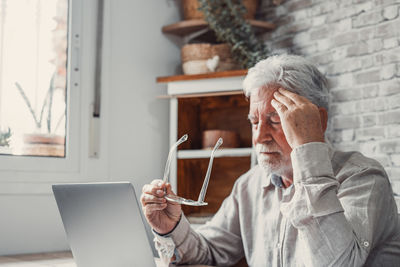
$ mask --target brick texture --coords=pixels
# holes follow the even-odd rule
[[[327,135],[334,147],[343,150],[357,150],[368,156],[378,160],[385,168],[389,176],[400,212],[400,23],[400,0],[364,0],[342,1],[307,0],[285,0],[280,6],[274,6],[270,0],[262,0],[258,15],[260,19],[270,21],[277,24],[277,29],[263,36],[265,42],[274,53],[282,53],[287,52],[305,56],[317,64],[322,72],[328,77],[330,86],[330,123]]]

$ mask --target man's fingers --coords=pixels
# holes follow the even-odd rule
[[[142,189],[142,193],[148,194],[152,194],[155,195],[157,190],[162,190],[162,188],[154,185],[147,184],[145,185],[144,185]]]
[[[175,194],[172,190],[171,184],[169,183],[167,183],[166,186],[166,190],[167,194],[175,195]]]
[[[294,105],[296,104],[288,97],[282,94],[278,91],[277,90],[274,94],[274,98],[279,101],[279,102],[283,104],[288,108],[289,108]]]
[[[142,194],[141,199],[141,203],[142,201],[143,206],[150,204],[157,204],[166,203],[166,199],[162,197],[157,197],[152,195],[146,194]]]
[[[273,99],[271,100],[271,104],[276,111],[277,111],[279,116],[281,117],[281,116],[287,109],[287,107],[283,104],[278,101],[279,100]]]
[[[301,96],[297,94],[287,90],[283,88],[279,88],[278,91],[283,95],[287,97],[291,100],[296,104],[300,104],[306,102],[310,102],[309,100],[304,97]]]
[[[150,183],[152,184],[145,184],[142,188],[142,193],[152,194],[154,195],[163,196],[164,188],[166,187],[165,183],[160,180],[155,180]]]
[[[144,209],[144,213],[146,214],[150,214],[156,211],[160,211],[165,209],[167,207],[167,203],[163,203],[161,204],[150,204],[146,205],[143,209]]]

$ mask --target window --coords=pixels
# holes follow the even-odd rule
[[[81,90],[81,64],[89,61],[94,56],[89,53],[82,59],[81,54],[81,37],[84,28],[87,42],[87,51],[93,50],[94,30],[89,23],[96,18],[89,12],[95,8],[92,2],[76,0],[0,0],[0,36],[2,44],[2,57],[0,61],[2,75],[0,77],[1,90],[0,97],[0,126],[2,134],[0,136],[0,181],[16,181],[16,179],[25,179],[38,181],[49,179],[49,177],[70,177],[70,173],[80,173],[80,164],[82,135],[81,128],[82,104],[87,105],[82,99],[89,99],[85,92]],[[39,136],[58,138],[49,146],[49,141],[41,142],[39,137],[35,143],[28,138],[35,134]],[[28,99],[35,116],[32,113],[23,95]],[[90,71],[93,66],[86,63],[85,70]],[[49,106],[51,120],[48,125],[48,117]],[[85,79],[86,86],[91,87],[90,83]],[[41,123],[40,117],[44,106]],[[49,98],[50,90],[53,95]],[[10,40],[17,40],[13,44]],[[35,117],[39,122],[39,128]],[[13,13],[16,17],[12,18]]]
[[[69,31],[68,16],[69,0],[0,0],[0,150],[0,154],[13,155],[61,157],[66,157],[65,141],[66,137],[68,93],[67,79],[68,39]]]

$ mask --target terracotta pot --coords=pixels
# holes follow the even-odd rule
[[[184,17],[185,20],[200,19],[204,19],[204,17],[203,12],[202,12],[198,10],[199,6],[198,0],[182,0],[183,9]],[[255,15],[258,5],[259,0],[241,0],[247,11],[245,15],[245,19],[254,19]]]
[[[202,147],[208,149],[212,149],[215,145],[217,141],[220,137],[223,139],[223,143],[220,148],[236,148],[240,146],[240,141],[238,133],[234,131],[222,130],[204,130],[202,134]]]
[[[24,143],[33,144],[57,144],[64,145],[65,143],[65,137],[57,135],[49,134],[25,134],[23,138],[24,142]]]
[[[23,136],[24,145],[22,149],[22,155],[44,156],[48,156],[65,157],[65,137],[57,135],[47,134],[27,134]]]

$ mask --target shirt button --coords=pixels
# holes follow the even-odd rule
[[[369,242],[368,241],[364,241],[363,244],[365,247],[369,247]]]
[[[276,247],[280,249],[281,248],[281,244],[279,243],[277,243]]]

